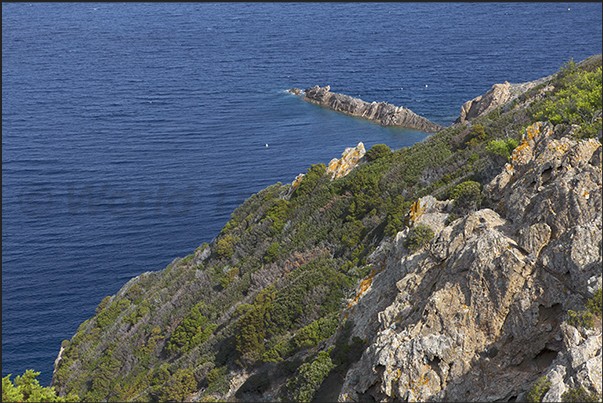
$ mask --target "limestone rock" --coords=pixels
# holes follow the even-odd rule
[[[601,163],[597,157],[601,149],[601,143],[595,139],[576,141],[564,136],[568,129],[561,125],[554,128],[551,124],[539,122],[527,128],[524,134],[522,144],[515,149],[503,172],[484,188],[485,192],[499,212],[510,219],[510,231],[518,234],[519,246],[537,256],[542,251],[541,263],[550,271],[560,275],[569,272],[574,285],[579,285],[577,291],[586,291],[584,285],[595,273],[594,268],[601,265],[600,247],[601,243],[601,210],[602,206],[601,183]]]
[[[342,157],[339,159],[336,158],[332,159],[327,167],[327,173],[330,173],[332,175],[332,179],[334,179],[347,175],[351,170],[357,166],[360,160],[364,155],[366,151],[363,143],[359,142],[355,148],[351,147],[346,148],[342,154]]]
[[[601,286],[601,190],[600,142],[596,140],[576,141],[566,136],[574,129],[539,122],[526,130],[522,145],[516,148],[509,164],[485,189],[487,200],[494,209],[484,208],[448,223],[446,217],[451,201],[439,201],[430,196],[419,199],[411,208],[407,221],[408,226],[424,223],[434,228],[435,236],[425,248],[412,254],[403,246],[409,229],[402,231],[390,242],[384,244],[370,257],[376,269],[369,283],[360,287],[345,316],[359,325],[355,333],[369,342],[361,358],[347,373],[339,397],[340,401],[374,400],[379,401],[507,401],[513,398],[521,400],[538,377],[545,374],[553,384],[543,401],[560,401],[563,393],[571,388],[582,386],[601,391],[601,330],[582,333],[564,322],[567,309],[580,309],[586,298]],[[379,323],[369,323],[375,314]]]
[[[320,87],[317,85],[312,88],[306,89],[305,92],[304,100],[353,116],[362,118],[376,122],[384,126],[395,126],[418,130],[431,133],[439,131],[445,128],[445,127],[432,122],[427,119],[416,114],[407,108],[394,106],[385,102],[375,102],[369,103],[357,98],[342,94],[334,93],[330,93],[330,86]]]

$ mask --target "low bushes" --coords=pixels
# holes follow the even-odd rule
[[[434,231],[428,226],[423,224],[416,224],[410,231],[407,237],[405,242],[405,246],[413,252],[415,252],[427,244],[432,239],[434,235]]]

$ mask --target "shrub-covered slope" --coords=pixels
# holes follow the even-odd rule
[[[345,378],[348,385],[360,385],[369,381],[355,378],[352,370],[381,327],[378,307],[388,307],[398,292],[384,288],[382,297],[376,297],[371,317],[353,319],[355,307],[369,288],[376,288],[386,264],[376,258],[405,234],[401,253],[409,256],[430,243],[441,228],[467,219],[482,207],[496,208],[500,202],[483,188],[503,171],[514,149],[525,146],[526,128],[538,121],[550,121],[571,138],[601,140],[601,55],[579,64],[569,62],[549,80],[485,115],[441,131],[418,144],[395,151],[378,144],[367,151],[359,165],[346,175],[333,179],[324,164],[312,165],[297,185],[277,183],[253,195],[232,213],[232,218],[210,244],[203,244],[189,256],[174,260],[165,270],[144,273],[128,282],[116,295],[102,299],[94,316],[82,324],[72,339],[64,341],[52,383],[61,394],[76,393],[85,401],[166,401],[226,399],[275,401],[337,400]],[[446,203],[445,220],[423,223],[426,228],[421,229],[418,220],[426,206],[424,196],[432,196],[430,204]]]

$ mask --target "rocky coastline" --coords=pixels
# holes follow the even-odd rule
[[[588,132],[576,122],[558,124],[533,116],[528,106],[543,107],[543,99],[563,103],[553,90],[581,77],[600,82],[601,56],[596,55],[578,64],[586,69],[567,76],[557,74],[524,84],[495,84],[489,92],[464,104],[458,121],[446,130],[406,109],[329,92],[330,86],[288,90],[310,102],[385,125],[439,132],[412,146],[398,151],[379,143],[367,150],[361,141],[327,163],[315,163],[291,183],[270,185],[241,204],[219,235],[184,258],[177,258],[163,270],[146,272],[130,280],[114,295],[101,300],[94,316],[83,323],[71,340],[64,341],[55,364],[52,385],[60,396],[77,392],[86,401],[382,401],[602,401],[601,253],[602,235],[602,130]],[[600,101],[588,111],[591,122],[601,118]],[[576,95],[595,94],[596,86],[575,90]]]
[[[373,121],[384,126],[392,126],[432,133],[440,131],[447,127],[432,122],[425,118],[416,114],[408,108],[400,107],[383,102],[366,102],[360,99],[352,97],[348,95],[330,92],[330,86],[320,87],[317,85],[302,91],[296,88],[292,88],[288,92],[299,96],[303,95],[303,99],[307,101],[351,116],[358,117]]]

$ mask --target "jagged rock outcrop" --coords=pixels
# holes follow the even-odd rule
[[[413,254],[403,246],[409,229],[400,232],[391,243],[382,245],[372,257],[375,272],[368,283],[359,287],[357,297],[350,302],[346,316],[357,324],[355,334],[369,342],[361,358],[348,372],[339,395],[339,401],[375,400],[380,401],[506,401],[514,398],[521,401],[536,379],[544,373],[554,384],[543,401],[559,401],[562,392],[580,385],[601,392],[601,327],[582,335],[564,322],[568,309],[579,310],[601,284],[601,145],[598,140],[576,141],[567,136],[573,128],[537,122],[526,130],[522,145],[516,148],[508,165],[484,190],[492,206],[447,223],[450,201],[438,201],[429,196],[416,202],[407,221],[411,226],[423,222],[434,228],[435,236],[425,249]]]
[[[356,147],[350,147],[346,148],[339,159],[333,158],[329,163],[326,170],[326,174],[330,174],[333,180],[346,175],[359,164],[366,151],[363,143],[360,141]],[[302,180],[305,175],[303,174],[299,174],[292,183],[292,190],[296,188]]]
[[[309,102],[323,106],[352,116],[359,117],[376,122],[384,126],[395,126],[432,133],[445,129],[445,127],[432,122],[427,119],[416,114],[409,109],[392,105],[385,102],[373,102],[369,103],[357,98],[342,94],[330,92],[330,86],[320,87],[317,85],[312,88],[306,89],[303,99]],[[296,89],[291,89],[292,94],[300,91]]]
[[[327,173],[331,174],[333,180],[343,176],[347,175],[352,169],[356,167],[366,151],[363,143],[360,141],[356,147],[349,147],[345,149],[340,159],[334,158],[331,160],[327,167]]]
[[[461,124],[478,117],[484,116],[491,111],[513,100],[530,89],[540,84],[550,80],[553,76],[549,76],[533,81],[523,83],[513,84],[506,82],[502,84],[494,84],[491,89],[484,94],[464,103],[461,109],[460,115],[455,122],[455,124]],[[545,90],[551,90],[554,88],[550,87]]]

